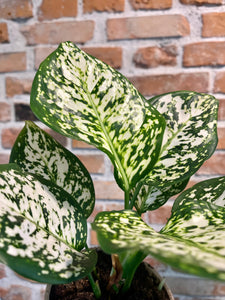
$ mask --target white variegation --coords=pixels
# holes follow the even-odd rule
[[[125,191],[129,191],[137,182],[139,177],[145,175],[154,164],[158,156],[165,124],[164,120],[155,108],[149,104],[145,100],[128,80],[119,73],[104,63],[86,54],[69,41],[61,44],[41,65],[35,77],[31,94],[31,108],[39,119],[55,130],[67,136],[82,140],[95,146],[108,154],[115,167],[115,175],[118,183]]]
[[[196,92],[181,91],[158,96],[151,99],[151,102],[164,117],[166,121],[166,126],[163,139],[162,147],[157,161],[153,169],[148,176],[147,181],[151,182],[155,182],[159,185],[170,184],[178,181],[182,181],[188,178],[197,171],[204,161],[210,157],[216,148],[217,140],[217,130],[216,132],[217,119],[218,101],[211,95],[195,93]]]
[[[96,230],[99,242],[104,251],[108,253],[118,253],[122,258],[125,252],[133,253],[140,251],[146,256],[150,254],[163,262],[183,271],[204,277],[214,279],[225,280],[225,223],[224,225],[225,212],[225,208],[219,208],[220,213],[212,215],[212,219],[215,223],[209,226],[209,221],[204,218],[204,213],[210,212],[206,207],[204,211],[202,204],[201,211],[189,208],[190,219],[186,221],[187,215],[180,216],[179,224],[177,224],[177,230],[173,231],[173,225],[176,227],[173,222],[173,215],[171,221],[170,226],[167,230],[163,230],[159,233],[155,231],[150,227],[138,216],[136,212],[130,211],[116,211],[99,213],[96,218],[92,228]],[[184,234],[185,230],[182,230],[183,226],[188,232]],[[129,268],[126,263],[122,267]]]
[[[0,259],[6,263],[14,270],[22,275],[38,281],[55,283],[60,282],[68,282],[84,276],[89,273],[94,266],[96,261],[94,254],[82,253],[80,251],[86,244],[87,226],[86,221],[82,214],[82,210],[78,206],[72,205],[71,197],[58,187],[53,185],[49,187],[46,186],[29,174],[24,173],[12,164],[0,167],[0,170]]]
[[[24,171],[41,177],[52,182],[61,187],[73,197],[75,203],[78,203],[83,210],[86,218],[90,215],[93,209],[95,201],[95,196],[94,189],[91,177],[86,169],[77,157],[66,149],[54,139],[32,122],[31,121],[27,121],[24,128],[20,133],[11,151],[10,162],[15,163],[21,167]]]

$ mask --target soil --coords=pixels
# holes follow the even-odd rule
[[[101,251],[97,250],[98,254],[98,261],[96,266],[96,270],[98,275],[99,283],[102,293],[100,300],[170,300],[164,287],[160,292],[158,289],[159,281],[160,280],[153,275],[149,276],[149,272],[147,271],[145,263],[141,263],[136,272],[133,279],[131,286],[129,290],[126,294],[113,294],[111,291],[110,295],[106,288],[108,283],[112,264],[111,263],[111,257]],[[51,289],[49,300],[96,300],[92,291],[92,289],[87,278],[82,279],[68,284],[57,285],[53,285]]]

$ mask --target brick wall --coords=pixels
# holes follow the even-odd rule
[[[220,141],[215,154],[205,163],[191,180],[190,185],[210,176],[225,175],[225,38],[225,0],[56,0],[0,0],[0,163],[7,163],[11,148],[19,131],[23,127],[25,119],[36,120],[29,108],[29,95],[34,74],[40,62],[63,41],[70,40],[91,54],[101,59],[116,68],[131,80],[145,97],[174,90],[186,89],[215,94],[220,101],[218,131]],[[107,157],[92,147],[80,142],[70,140],[55,134],[58,139],[73,152],[77,154],[92,174],[96,190],[97,202],[95,211],[90,221],[97,212],[104,209],[121,209],[123,194],[113,180],[111,164]],[[175,295],[177,300],[204,300],[225,299],[225,286],[215,282],[196,278],[178,273],[150,258],[153,264],[166,278]],[[34,284],[17,277],[12,271],[0,264],[0,299],[43,300],[45,285]],[[164,224],[170,213],[172,199],[167,204],[155,212],[146,214],[146,221],[158,228]],[[89,244],[96,244],[95,234],[91,232]]]

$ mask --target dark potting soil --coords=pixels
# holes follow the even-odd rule
[[[126,294],[118,295],[109,294],[106,289],[109,279],[111,268],[111,257],[108,255],[98,250],[98,262],[96,266],[96,270],[99,277],[99,284],[101,288],[102,293],[101,300],[169,300],[166,292],[164,288],[160,291],[158,289],[159,281],[153,274],[150,278],[147,271],[144,263],[141,263],[136,272],[129,290]],[[82,278],[84,279],[67,284],[57,285],[53,285],[51,289],[50,296],[49,300],[96,300],[93,293],[88,278]]]

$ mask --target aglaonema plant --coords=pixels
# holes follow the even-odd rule
[[[179,91],[161,95],[146,100],[124,76],[101,61],[85,53],[69,41],[60,45],[40,66],[34,79],[31,94],[31,109],[41,121],[57,132],[71,138],[81,140],[96,147],[108,155],[114,167],[115,180],[124,193],[124,210],[98,213],[91,227],[96,231],[99,244],[105,252],[112,255],[114,272],[120,272],[119,276],[111,276],[116,280],[110,284],[115,285],[120,292],[126,292],[129,288],[136,269],[142,260],[150,254],[163,262],[183,271],[205,277],[221,280],[225,280],[225,177],[211,179],[200,183],[189,189],[183,191],[190,178],[213,153],[217,143],[217,119],[218,101],[211,95],[187,91]],[[95,196],[92,180],[88,172],[78,159],[35,124],[28,120],[16,141],[12,150],[9,164],[0,166],[0,260],[14,270],[24,276],[40,282],[53,283],[66,283],[88,275],[95,291],[96,298],[100,298],[100,293],[92,275],[97,259],[95,251],[87,247],[87,219],[94,208]],[[161,231],[157,232],[143,221],[141,215],[146,212],[160,208],[170,197],[180,193],[174,203],[171,216]],[[115,278],[122,278],[118,283]]]

